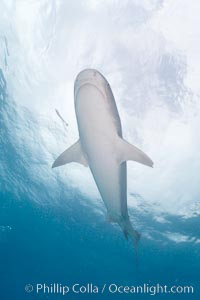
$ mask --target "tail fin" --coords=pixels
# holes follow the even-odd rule
[[[134,246],[137,246],[140,239],[140,233],[136,231],[133,227],[129,218],[127,218],[125,219],[120,220],[119,224],[122,229],[124,235],[127,240],[128,240],[130,236],[130,238],[133,242]]]
[[[133,227],[129,218],[122,218],[124,219],[120,220],[119,224],[122,229],[124,235],[127,240],[130,238],[133,243],[135,252],[136,266],[138,269],[138,245],[140,238],[140,233],[136,231]]]

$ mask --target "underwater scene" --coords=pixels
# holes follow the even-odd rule
[[[200,158],[200,84],[199,1],[173,0],[124,0],[84,0],[0,0],[0,225],[0,300],[53,299],[187,299],[200,299],[200,187],[199,180]],[[141,236],[136,244],[123,233],[119,225],[109,221],[107,211],[90,169],[74,162],[52,169],[52,165],[58,156],[79,139],[79,134],[74,102],[74,83],[78,72],[89,68],[96,69],[106,77],[112,89],[122,125],[123,138],[149,155],[154,164],[153,168],[131,161],[127,161],[127,194],[128,212],[132,226]],[[102,128],[106,131],[102,119]]]

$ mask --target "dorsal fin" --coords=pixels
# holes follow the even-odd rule
[[[62,153],[55,161],[52,166],[52,168],[53,168],[64,165],[68,163],[75,162],[79,163],[85,166],[88,166],[88,163],[84,153],[81,145],[80,140],[78,140],[78,141]]]
[[[153,167],[153,161],[142,151],[138,148],[130,144],[126,141],[121,138],[120,137],[117,141],[117,146],[118,156],[117,158],[119,163],[121,163],[125,161],[132,160],[142,164],[146,165],[150,167]]]

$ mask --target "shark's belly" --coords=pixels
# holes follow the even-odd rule
[[[111,218],[116,221],[123,216],[127,216],[127,190],[126,167],[126,163],[121,164],[117,163],[115,144],[119,132],[121,128],[121,125],[119,120],[112,108],[110,101],[114,101],[114,98],[105,97],[95,86],[86,85],[80,89],[79,93],[76,100],[76,113],[80,138],[82,147],[87,157],[88,163],[99,191]]]
[[[117,135],[121,129],[121,125],[118,116],[113,108],[113,103],[114,99],[102,93],[99,89],[94,86],[87,84],[80,89],[76,99],[75,106],[76,113],[79,131],[80,135],[84,136],[86,140],[90,136],[92,140],[96,141],[95,136],[99,138],[109,137],[109,139],[113,139]]]
[[[126,163],[119,165],[112,161],[106,157],[106,153],[104,153],[105,159],[98,160],[91,163],[90,168],[94,178],[99,191],[107,209],[109,216],[113,221],[118,222],[121,217],[125,217],[128,215],[127,208],[127,190],[126,167]]]

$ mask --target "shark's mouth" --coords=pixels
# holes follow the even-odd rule
[[[90,69],[86,69],[79,73],[75,81],[74,90],[74,94],[76,98],[78,92],[80,89],[81,88],[86,85],[91,85],[98,89],[102,94],[105,98],[106,94],[106,92],[105,90],[106,84],[108,84],[106,80],[103,76],[104,75],[100,74],[97,70]]]
[[[94,87],[102,94],[104,98],[106,97],[105,88],[105,82],[100,81],[100,80],[93,79],[89,79],[87,80],[79,80],[75,82],[74,89],[74,99],[78,98],[77,97],[77,95],[80,90],[81,89],[86,86],[89,85]]]

